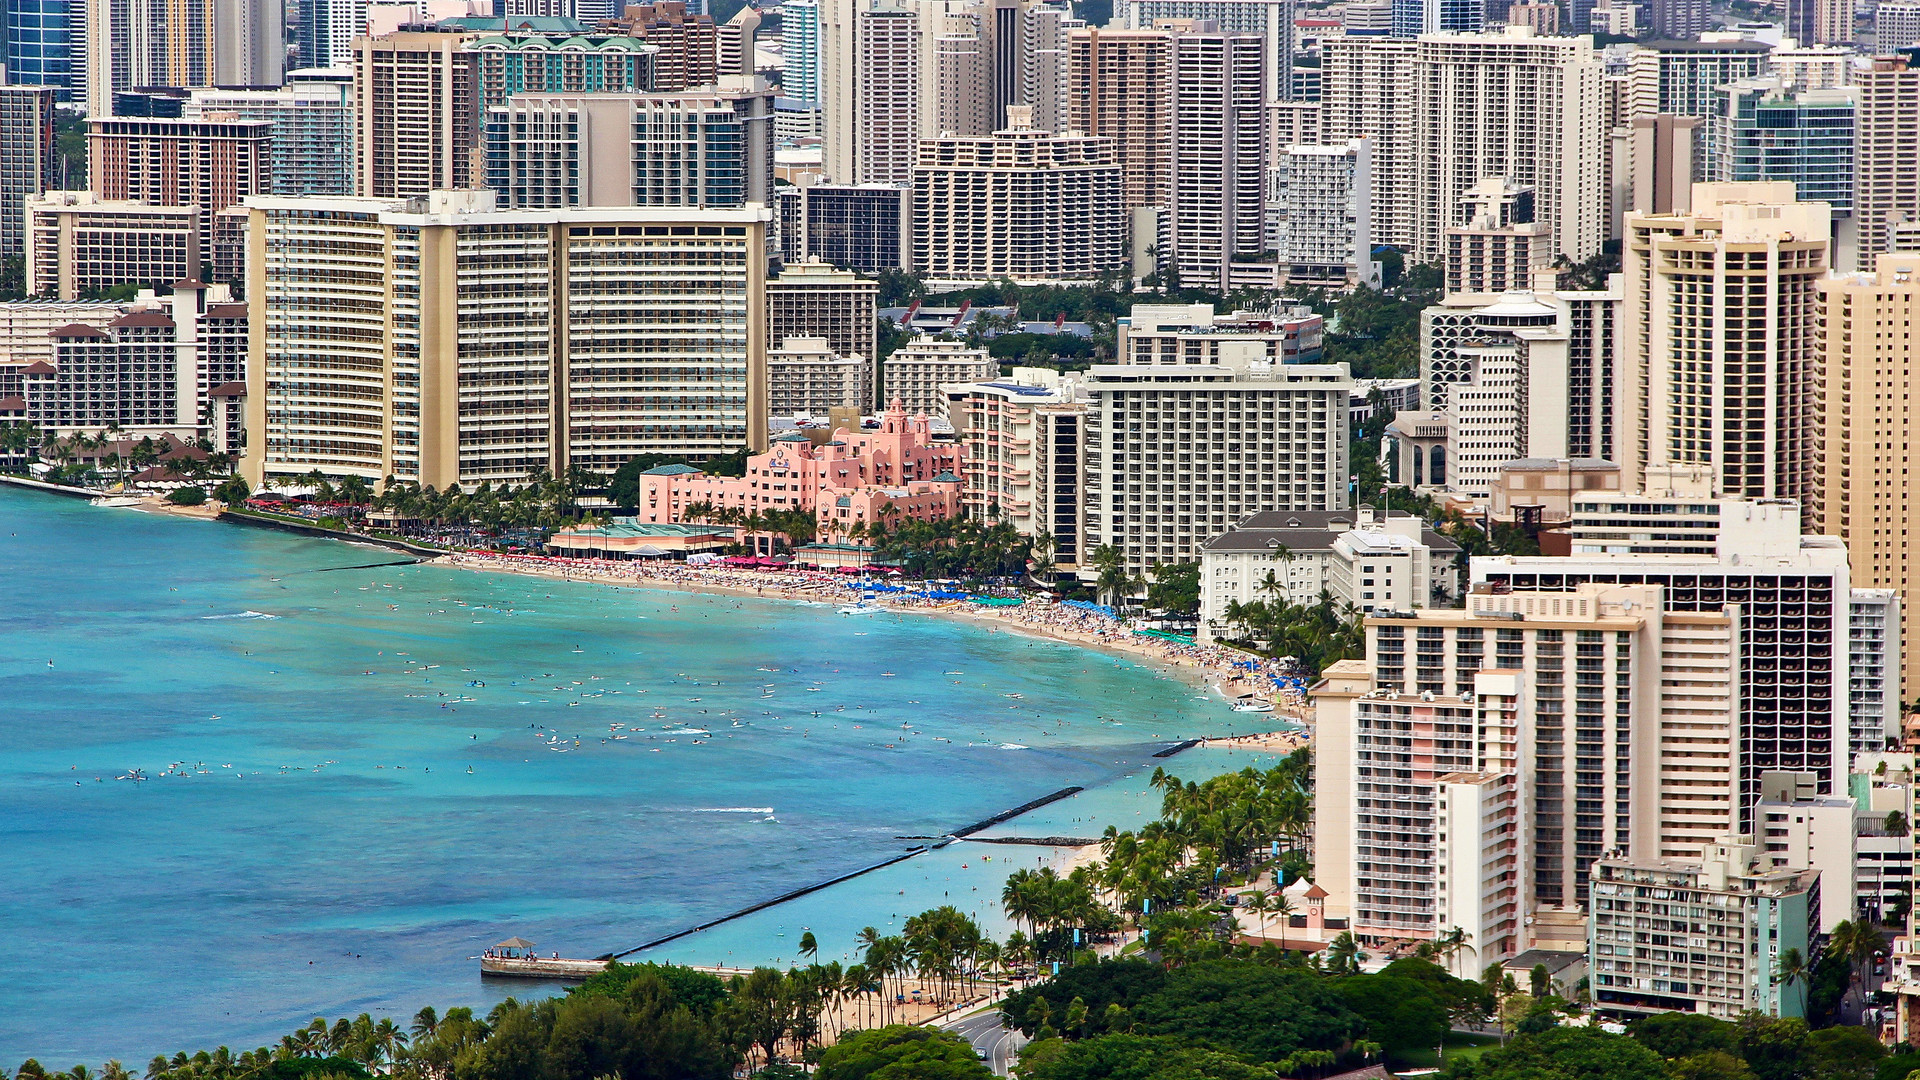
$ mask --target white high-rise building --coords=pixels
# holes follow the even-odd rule
[[[926,108],[921,96],[931,87],[932,69],[921,65],[922,22],[918,13],[904,6],[885,5],[854,10],[847,15],[850,32],[842,49],[837,41],[822,40],[823,68],[828,77],[824,85],[824,162],[827,174],[839,183],[904,183],[910,180],[916,145],[922,134],[921,114]],[[821,8],[822,13],[855,7],[850,0],[829,0]]]
[[[1269,101],[1291,100],[1296,0],[1117,0],[1113,7],[1113,28],[1137,30],[1152,29],[1163,20],[1187,20],[1210,23],[1219,31],[1232,34],[1255,33],[1263,38],[1262,52],[1266,60],[1264,97]]]
[[[1414,257],[1420,261],[1438,261],[1445,253],[1445,231],[1467,189],[1486,177],[1501,176],[1534,192],[1535,219],[1551,230],[1553,251],[1578,262],[1599,253],[1606,237],[1607,182],[1601,96],[1601,64],[1589,37],[1542,38],[1523,27],[1508,26],[1501,34],[1432,34],[1419,38],[1414,66],[1412,191],[1416,203]]]
[[[1796,90],[1823,90],[1847,86],[1852,83],[1853,50],[1841,46],[1802,44],[1789,40],[1771,50],[1764,64],[1765,74],[1791,83]]]
[[[1085,374],[1090,404],[1087,421],[1084,537],[1088,550],[1110,543],[1120,551],[1130,572],[1143,573],[1155,563],[1195,561],[1203,544],[1249,514],[1267,510],[1333,510],[1347,507],[1350,373],[1346,364],[1279,364],[1266,357],[1267,343],[1258,340],[1221,351],[1215,364],[1096,365]]]
[[[1882,0],[1874,6],[1874,19],[1877,47],[1881,52],[1920,44],[1920,0]]]
[[[1372,256],[1370,140],[1358,137],[1341,146],[1289,145],[1271,167],[1272,187],[1269,193],[1269,246],[1277,251],[1290,283],[1364,284],[1375,289],[1381,286],[1381,265]]]
[[[962,341],[921,335],[897,349],[881,362],[881,398],[890,405],[897,400],[911,416],[942,416],[947,410],[946,385],[984,382],[994,379],[999,373],[999,364],[983,349],[970,348]]]
[[[1733,671],[1732,681],[1716,693],[1728,697],[1688,758],[1676,763],[1701,781],[1671,789],[1695,809],[1680,817],[1661,812],[1660,854],[1682,856],[1682,843],[1698,844],[1725,833],[1748,834],[1766,771],[1813,772],[1818,794],[1845,794],[1849,764],[1853,699],[1849,669],[1852,590],[1845,546],[1834,537],[1798,536],[1791,548],[1773,542],[1776,532],[1762,520],[1754,530],[1744,522],[1723,522],[1719,555],[1580,554],[1567,557],[1496,556],[1474,559],[1470,570],[1473,586],[1487,585],[1496,596],[1510,589],[1512,598],[1565,591],[1587,582],[1662,585],[1661,605],[1668,618],[1686,615],[1719,619],[1720,641],[1702,659]]]
[[[1370,212],[1374,243],[1408,248],[1415,234],[1413,188],[1416,156],[1413,107],[1415,41],[1385,38],[1329,38],[1322,43],[1322,143],[1342,146],[1359,137],[1368,139],[1371,186]]]
[[[871,360],[859,355],[845,356],[832,351],[825,339],[790,337],[769,349],[767,407],[773,417],[826,417],[835,409],[852,409],[864,413],[870,406]]]
[[[1182,287],[1231,291],[1235,263],[1260,259],[1266,252],[1265,192],[1264,85],[1269,58],[1264,55],[1265,39],[1255,34],[1179,32],[1172,39],[1171,199],[1165,224],[1162,263]]]

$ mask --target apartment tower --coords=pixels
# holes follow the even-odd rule
[[[1854,582],[1861,587],[1894,590],[1904,620],[1900,640],[1913,642],[1916,571],[1916,506],[1920,506],[1920,480],[1908,435],[1920,422],[1913,396],[1920,374],[1915,362],[1912,328],[1920,312],[1920,253],[1880,254],[1873,271],[1840,275],[1818,282],[1819,313],[1817,324],[1822,376],[1818,448],[1817,530],[1846,540]],[[1903,658],[1901,701],[1920,690],[1920,650],[1907,648]]]
[[[478,143],[478,58],[464,48],[475,34],[406,31],[355,40],[353,46],[355,105],[355,191],[359,196],[384,199],[421,195],[431,190],[468,188],[476,179],[473,160]]]
[[[1715,470],[1717,490],[1750,499],[1813,499],[1818,368],[1815,346],[1819,281],[1828,271],[1830,210],[1824,203],[1797,203],[1792,182],[1693,185],[1690,213],[1628,215],[1624,259],[1625,322],[1622,381],[1634,403],[1620,412],[1636,429],[1624,442],[1623,487],[1636,490],[1650,465],[1703,465]]]
[[[1899,221],[1920,219],[1920,149],[1920,63],[1914,59],[1920,51],[1898,56],[1874,58],[1868,70],[1856,71],[1854,206],[1863,264],[1871,265],[1868,256],[1893,249],[1888,240],[1889,227]]]
[[[1128,209],[1166,206],[1170,181],[1167,134],[1172,127],[1171,35],[1165,30],[1120,30],[1082,26],[1070,31],[1070,130],[1111,140],[1121,167],[1123,205]]]
[[[1169,157],[1169,211],[1163,225],[1162,264],[1183,287],[1230,292],[1234,263],[1242,259],[1259,259],[1265,252],[1265,208],[1266,174],[1263,89],[1269,62],[1261,35],[1181,31],[1171,41],[1172,117]]]

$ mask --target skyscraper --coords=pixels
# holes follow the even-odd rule
[[[1266,146],[1264,136],[1265,39],[1255,34],[1180,31],[1171,42],[1172,110],[1169,209],[1163,224],[1162,264],[1183,287],[1230,291],[1235,261],[1265,255]]]
[[[1848,87],[1806,91],[1775,77],[1736,82],[1713,89],[1713,180],[1725,182],[1793,181],[1800,202],[1825,202],[1837,212],[1853,209],[1854,162],[1854,90]]]
[[[545,33],[519,30],[476,37],[465,48],[476,56],[480,106],[483,110],[504,104],[511,95],[523,93],[637,93],[657,87],[656,67],[662,51],[659,46],[630,36],[614,34]],[[713,84],[711,76],[698,86]]]
[[[1266,342],[1235,343],[1229,338],[1216,363],[1096,365],[1086,373],[1085,470],[1083,552],[1109,543],[1120,550],[1130,573],[1142,573],[1155,564],[1197,560],[1202,545],[1251,513],[1268,510],[1339,510],[1348,506],[1349,398],[1354,385],[1346,364],[1284,364],[1265,357]]]
[[[353,191],[353,91],[350,73],[342,69],[311,69],[293,74],[286,86],[276,89],[201,89],[192,91],[183,107],[183,119],[205,119],[211,115],[228,114],[243,120],[271,121],[271,152],[274,194],[348,195]]]
[[[1578,262],[1599,253],[1606,238],[1606,185],[1601,104],[1601,66],[1588,38],[1541,38],[1520,27],[1508,27],[1503,34],[1430,34],[1419,39],[1414,66],[1412,155],[1419,163],[1410,176],[1416,207],[1414,254],[1419,261],[1436,261],[1444,255],[1444,231],[1467,188],[1487,177],[1501,176],[1534,192],[1536,219],[1551,231],[1552,251]]]
[[[1796,202],[1791,182],[1694,185],[1691,213],[1628,215],[1623,260],[1626,324],[1622,378],[1633,402],[1619,411],[1634,433],[1624,440],[1623,487],[1635,490],[1650,465],[1701,465],[1714,469],[1718,490],[1751,499],[1808,499],[1812,496],[1819,358],[1815,355],[1816,283],[1828,270],[1830,209],[1824,204]]]
[[[1271,101],[1290,100],[1294,95],[1293,81],[1294,21],[1296,6],[1294,0],[1118,0],[1114,5],[1115,22],[1127,29],[1151,29],[1165,20],[1210,22],[1217,31],[1234,34],[1258,34],[1263,40],[1262,51],[1266,68],[1265,96]]]
[[[919,15],[907,8],[882,4],[856,14],[851,82],[829,87],[828,115],[842,111],[841,95],[850,95],[852,122],[845,140],[829,142],[828,174],[848,183],[900,183],[909,181],[919,134],[925,85],[920,60],[922,33]]]
[[[957,286],[985,284],[1004,279],[1023,284],[1051,284],[1094,280],[1126,264],[1126,215],[1121,199],[1121,177],[1110,140],[1077,134],[1055,134],[1030,127],[1031,106],[1009,106],[1011,126],[984,137],[949,136],[922,142],[914,169],[913,268],[934,283]]]
[[[478,143],[478,57],[463,47],[475,34],[407,31],[354,40],[356,193],[366,197],[387,198],[423,194],[430,190],[465,188],[475,181],[471,162]]]
[[[1673,40],[1694,39],[1711,26],[1708,0],[1649,0],[1645,17],[1655,37]],[[1799,2],[1803,3],[1807,0],[1788,0],[1789,4]]]
[[[47,86],[0,85],[0,256],[23,255],[25,247],[26,201],[58,186],[54,166],[54,103],[59,91]]]
[[[485,184],[495,190],[501,207],[646,206],[738,207],[750,202],[771,206],[773,199],[773,99],[763,80],[728,76],[717,87],[676,93],[555,95],[521,93],[487,114]]]
[[[1477,0],[1392,0],[1392,17],[1393,36],[1397,38],[1415,38],[1423,34],[1442,33],[1477,33],[1484,29],[1484,4]]]
[[[1410,248],[1416,234],[1413,192],[1415,166],[1414,62],[1418,46],[1415,41],[1372,37],[1334,38],[1323,41],[1323,129],[1320,142],[1341,146],[1356,138],[1368,138],[1370,149],[1372,231],[1375,243]]]
[[[1769,57],[1770,47],[1758,42],[1741,40],[1708,42],[1684,41],[1651,41],[1635,47],[1630,56],[1628,72],[1631,116],[1660,114],[1702,117],[1711,115],[1711,90],[1717,86],[1760,75]]]
[[[199,251],[210,252],[214,215],[250,196],[270,194],[273,189],[272,144],[273,122],[261,120],[203,120],[110,118],[92,118],[88,138],[89,187],[103,200],[141,202],[157,206],[195,206],[199,213]]]
[[[1171,37],[1166,30],[1118,30],[1087,26],[1070,30],[1070,118],[1067,129],[1112,140],[1123,175],[1123,202],[1128,209],[1166,206],[1169,182],[1167,133],[1172,123],[1170,63]]]
[[[214,0],[211,21],[211,86],[275,87],[283,84],[286,66],[285,2],[281,0]]]
[[[245,474],[254,483],[311,471],[436,485],[519,482],[540,468],[562,473],[575,464],[608,473],[642,452],[721,456],[745,444],[764,448],[766,211],[634,207],[501,211],[487,191],[433,192],[420,200],[266,197],[250,201],[249,297],[257,299],[251,333]]]
[[[8,0],[5,5],[4,58],[7,80],[15,84],[53,86],[60,101],[73,100],[75,89],[83,86],[87,45],[84,32],[84,0]]]
[[[1371,189],[1369,140],[1361,138],[1342,146],[1288,145],[1273,165],[1272,203],[1268,206],[1270,239],[1290,283],[1345,285],[1351,283],[1380,288],[1381,266],[1372,256],[1370,211]]]
[[[1888,227],[1896,221],[1920,219],[1920,170],[1913,166],[1920,157],[1920,65],[1903,55],[1873,59],[1870,69],[1855,72],[1856,85],[1854,206],[1863,263],[1870,263],[1866,256],[1889,250]]]
[[[781,44],[783,63],[781,86],[783,96],[810,103],[817,109],[822,99],[821,42],[820,7],[819,0],[789,0],[781,6]]]
[[[1786,36],[1804,44],[1813,43],[1827,44],[1851,42],[1854,38],[1853,26],[1855,5],[1849,0],[1785,0]]]
[[[343,66],[352,63],[352,40],[366,31],[366,0],[297,0],[297,26],[294,38],[297,65],[301,67],[320,67]]]
[[[1911,327],[1920,314],[1920,253],[1879,254],[1872,271],[1837,276],[1819,282],[1819,344],[1824,358],[1818,446],[1819,478],[1815,522],[1818,530],[1845,539],[1855,583],[1861,587],[1891,589],[1899,593],[1904,642],[1916,631],[1912,608],[1920,599],[1916,529],[1920,529],[1920,475],[1914,471],[1913,449],[1907,436],[1920,422],[1911,393],[1915,372]],[[1920,651],[1909,647],[1904,653],[1901,701],[1920,687]]]

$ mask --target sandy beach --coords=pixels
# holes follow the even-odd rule
[[[1005,630],[1092,648],[1112,650],[1151,660],[1217,691],[1227,700],[1250,696],[1276,702],[1276,716],[1299,712],[1304,696],[1277,681],[1277,664],[1227,646],[1179,643],[1135,634],[1121,621],[1086,609],[1034,600],[1019,606],[985,607],[961,601],[934,602],[898,594],[883,594],[863,600],[860,585],[833,573],[752,570],[734,567],[695,567],[682,564],[504,556],[461,551],[431,561],[468,569],[535,575],[555,579],[728,596],[844,604],[860,602],[897,612],[940,615],[975,620],[994,632]]]

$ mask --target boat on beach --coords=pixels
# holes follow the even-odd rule
[[[1234,703],[1231,707],[1231,711],[1238,713],[1272,713],[1274,709],[1273,702],[1261,699],[1244,699]]]
[[[553,980],[584,980],[606,969],[610,961],[603,959],[561,958],[557,953],[545,958],[538,956],[534,944],[522,938],[512,937],[488,949],[479,957],[482,975]]]

